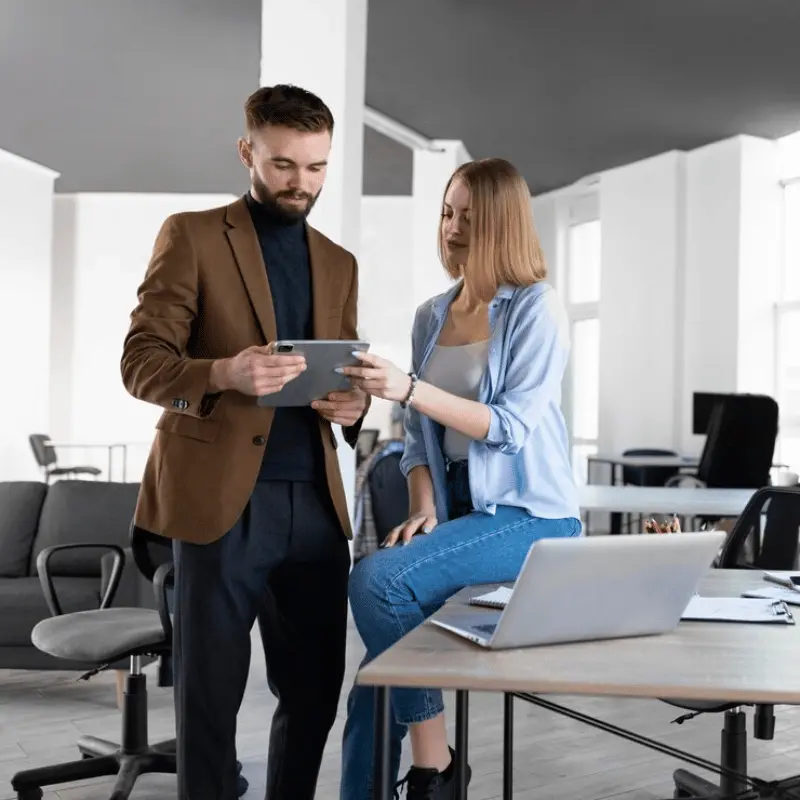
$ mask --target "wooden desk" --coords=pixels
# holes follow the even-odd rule
[[[703,516],[738,517],[756,490],[749,489],[711,489],[692,487],[657,487],[611,486],[590,484],[579,487],[579,503],[582,512],[612,512],[677,514],[681,516]]]
[[[510,786],[510,694],[515,693],[557,694],[721,701],[773,704],[800,704],[800,625],[784,625],[684,622],[673,632],[664,635],[491,652],[430,624],[422,625],[358,672],[357,683],[376,687],[376,747],[388,739],[389,687],[435,687],[457,691],[457,749],[466,747],[467,692],[488,691],[506,693],[504,780]],[[714,570],[703,580],[699,593],[710,596],[738,596],[747,589],[766,585],[759,571]],[[494,587],[471,587],[459,593],[438,613],[445,616],[453,607],[465,604],[470,597]],[[376,788],[388,773],[388,759],[376,748]],[[386,785],[379,799],[390,798]]]

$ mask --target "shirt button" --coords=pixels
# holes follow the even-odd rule
[[[266,438],[263,436],[259,435],[254,437],[252,441],[254,445],[261,446],[262,446],[266,444]]]

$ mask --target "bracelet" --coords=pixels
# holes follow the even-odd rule
[[[419,379],[417,375],[413,372],[408,373],[411,380],[409,391],[407,395],[404,400],[400,404],[402,409],[404,409],[412,403],[417,384]]]

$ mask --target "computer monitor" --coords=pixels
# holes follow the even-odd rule
[[[733,396],[729,393],[717,393],[695,392],[693,395],[693,434],[698,435],[706,435],[712,413],[717,404]]]

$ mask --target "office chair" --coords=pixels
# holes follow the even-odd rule
[[[800,487],[766,487],[756,492],[731,530],[717,562],[720,569],[794,570],[797,566],[800,525]],[[738,775],[747,774],[747,738],[746,715],[736,703],[669,700],[665,702],[691,712],[675,721],[681,723],[701,713],[725,713],[721,737],[720,766]],[[674,771],[675,798],[759,798],[759,793],[747,793],[748,786],[734,775],[722,774],[719,786],[682,768]],[[755,705],[754,734],[756,739],[771,740],[774,735],[775,720],[773,705]],[[793,778],[780,784],[783,789],[800,788],[800,779]]]
[[[92,476],[96,479],[102,472],[99,468],[87,465],[79,465],[68,467],[58,467],[55,448],[50,443],[50,438],[43,434],[30,434],[29,441],[37,464],[43,470],[46,484],[49,484],[51,477],[87,475]]]
[[[171,654],[172,626],[169,605],[173,571],[171,543],[165,539],[132,527],[130,554],[142,575],[153,584],[155,608],[111,608],[112,603],[122,577],[127,552],[116,546],[105,546],[116,554],[107,592],[100,609],[60,615],[54,586],[48,567],[49,551],[98,545],[62,545],[42,551],[36,562],[40,579],[53,616],[40,622],[32,632],[33,643],[39,649],[55,657],[97,664],[96,668],[82,677],[87,679],[123,659],[130,659],[130,671],[126,677],[119,744],[91,736],[84,736],[77,742],[81,759],[51,766],[22,771],[13,776],[11,782],[18,800],[42,800],[42,787],[106,776],[118,776],[110,800],[128,800],[138,776],[148,773],[176,774],[175,739],[149,745],[146,677],[142,670],[143,658],[158,658],[158,685],[172,686]],[[247,790],[247,782],[239,775],[239,795]]]
[[[356,445],[356,468],[372,453],[376,446],[380,435],[380,431],[376,429],[366,429],[362,428],[359,432]]]
[[[708,488],[737,488],[756,489],[769,484],[778,430],[779,411],[777,402],[769,396],[741,394],[729,396],[717,403],[711,414],[705,443],[695,477],[675,476],[669,481],[670,485],[687,480]]]
[[[623,466],[622,473],[622,485],[631,485],[643,487],[663,487],[674,477],[680,473],[680,469],[676,467],[652,466]],[[678,453],[672,450],[647,448],[637,448],[623,451],[622,456],[642,457],[653,456],[677,457]],[[626,530],[630,531],[630,525],[631,515],[627,513]],[[639,523],[637,530],[641,531],[641,515],[637,515]]]
[[[409,498],[407,481],[400,469],[401,452],[389,452],[381,457],[372,467],[368,479],[377,543],[379,546],[391,530],[408,518]]]

